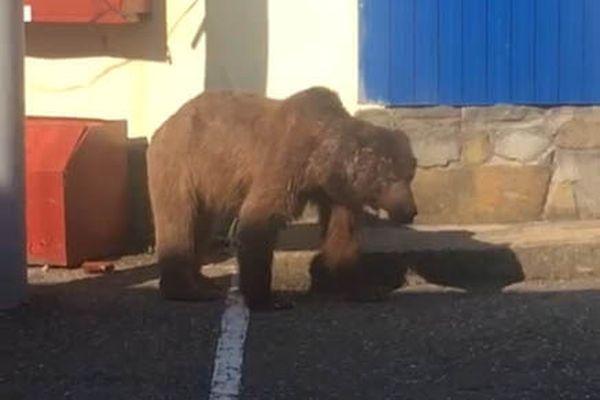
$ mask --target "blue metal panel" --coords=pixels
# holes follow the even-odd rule
[[[390,18],[390,0],[359,0],[359,7],[361,18],[359,29],[360,56],[359,67],[361,72],[359,100],[381,103],[389,102],[390,98]]]
[[[443,10],[439,10],[439,56],[438,60],[439,66],[439,86],[438,84],[439,91],[438,102],[444,104],[460,104],[462,101],[462,43],[461,39],[462,35],[462,0],[455,0],[444,4]]]
[[[415,10],[415,99],[415,103],[432,104],[437,101],[438,93],[438,14],[438,0],[419,0],[414,2]]]
[[[490,100],[499,103],[505,103],[511,101],[511,89],[510,85],[511,71],[511,32],[512,0],[498,0],[489,2],[488,11],[488,95]]]
[[[391,88],[390,99],[392,103],[401,104],[415,104],[415,4],[416,0],[390,0],[391,27],[391,64]]]
[[[523,103],[534,99],[535,94],[534,87],[534,37],[535,33],[534,28],[534,0],[513,0],[512,23],[513,40],[512,43],[511,70],[511,89],[512,101]]]
[[[583,0],[574,0],[564,1],[560,1],[560,15],[559,72],[559,102],[581,102],[583,93],[582,87],[583,61]]]
[[[450,104],[454,105],[507,103],[528,104],[600,104],[600,0],[360,0],[360,38],[361,100],[397,105]]]
[[[586,77],[586,82],[584,85],[584,92],[583,97],[586,103],[600,103],[600,19],[600,1],[596,0],[585,0],[584,8],[584,50],[584,67],[583,76]]]
[[[558,102],[559,98],[558,99],[559,63],[559,0],[536,0],[535,9],[535,67],[534,71],[535,79],[535,93],[534,97],[537,102],[541,104],[552,104]]]
[[[464,102],[473,103],[479,103],[485,101],[487,94],[487,53],[486,49],[487,39],[487,22],[485,17],[487,14],[487,1],[477,0],[463,0],[463,14],[462,37],[463,49],[462,53],[463,57],[463,68],[462,81],[463,89],[462,98]]]

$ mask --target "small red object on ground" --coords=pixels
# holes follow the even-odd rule
[[[113,263],[108,261],[87,261],[82,264],[83,269],[86,273],[93,274],[100,274],[109,273],[114,271],[115,267]]]

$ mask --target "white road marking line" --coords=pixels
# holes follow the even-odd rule
[[[239,290],[238,284],[239,278],[237,273],[232,276],[231,287],[227,299],[227,305],[221,321],[221,331],[217,346],[209,400],[232,400],[238,398],[241,384],[244,349],[245,342],[250,313],[244,302],[243,297]]]

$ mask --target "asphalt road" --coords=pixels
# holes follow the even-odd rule
[[[219,321],[223,307],[222,303],[171,303],[160,300],[156,290],[156,269],[143,260],[138,267],[134,259],[120,266],[120,270],[110,275],[95,277],[85,276],[79,271],[64,272],[52,270],[45,273],[38,269],[30,273],[31,299],[29,306],[0,316],[0,400],[44,400],[65,399],[84,400],[129,399],[200,399],[209,391],[214,349],[219,332]]]
[[[296,307],[291,311],[252,315],[249,327],[242,381],[241,399],[600,399],[600,279],[560,282],[526,282],[506,288],[503,293],[471,294],[421,283],[398,291],[385,303],[358,304],[295,293]],[[223,306],[222,302],[191,304],[163,302],[156,293],[156,272],[147,256],[126,261],[113,274],[95,277],[73,271],[30,272],[32,296],[29,306],[0,314],[0,399],[203,399],[208,397],[214,354]]]
[[[473,295],[449,291],[425,285],[402,291],[386,303],[357,305],[300,298],[296,309],[288,313],[255,316],[251,320],[244,373],[244,399],[253,399],[593,399],[600,399],[600,281],[586,282],[520,284],[507,293]]]

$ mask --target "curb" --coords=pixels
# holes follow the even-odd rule
[[[364,251],[381,257],[380,265],[370,267],[374,280],[389,285],[401,285],[404,281],[392,282],[407,268],[431,283],[471,290],[494,290],[525,280],[552,280],[573,279],[600,276],[600,221],[575,221],[571,222],[541,222],[521,224],[457,226],[417,226],[404,228],[376,227],[365,228],[361,243]],[[306,290],[310,285],[309,263],[318,248],[319,228],[313,224],[301,224],[292,226],[281,234],[275,261],[274,276],[275,287],[281,290]]]

